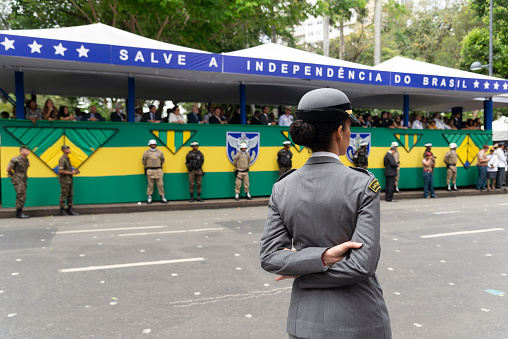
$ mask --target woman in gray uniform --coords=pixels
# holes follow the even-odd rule
[[[390,323],[381,288],[375,274],[380,255],[380,208],[379,183],[371,173],[363,169],[347,167],[341,163],[339,156],[345,155],[350,139],[350,124],[358,122],[351,112],[351,104],[345,94],[339,90],[326,88],[314,90],[304,95],[300,101],[296,114],[297,120],[290,127],[291,138],[297,144],[306,146],[312,150],[313,154],[303,167],[280,178],[273,188],[268,210],[268,214],[261,242],[261,266],[267,271],[279,275],[276,280],[295,278],[293,287],[286,329],[290,338],[331,339],[366,338],[391,338]]]

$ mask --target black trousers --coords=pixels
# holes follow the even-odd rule
[[[385,201],[392,201],[395,188],[395,176],[386,176],[385,196]]]

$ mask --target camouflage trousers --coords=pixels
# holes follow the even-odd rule
[[[249,179],[249,172],[238,172],[235,182],[235,193],[238,194],[240,193],[242,182],[243,180],[243,184],[245,192],[246,193],[250,192],[249,191],[249,184],[250,186]]]
[[[16,194],[16,209],[22,209],[25,203],[26,199],[27,182],[25,181],[12,181]]]
[[[70,183],[61,183],[61,193],[59,202],[60,208],[65,208],[65,203],[67,199],[67,206],[73,206],[73,184],[72,182]]]
[[[280,167],[279,170],[279,177],[282,176],[282,175],[292,169],[290,168],[292,167]]]
[[[200,194],[202,185],[201,186],[202,179],[202,175],[203,173],[201,169],[197,170],[193,170],[189,171],[188,175],[189,177],[189,191],[190,193],[194,193],[194,185],[196,188],[196,190],[198,194]]]

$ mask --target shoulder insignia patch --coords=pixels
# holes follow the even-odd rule
[[[380,188],[380,187],[379,183],[377,179],[374,179],[369,185],[369,190],[370,188],[373,192],[377,193],[377,192]]]

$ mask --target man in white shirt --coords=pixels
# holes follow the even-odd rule
[[[422,121],[421,123],[422,117],[420,115],[416,115],[415,119],[411,126],[412,129],[423,129],[423,128]]]
[[[505,146],[504,143],[499,143],[499,147],[497,149],[494,153],[497,155],[498,159],[498,169],[496,179],[496,189],[503,189],[503,185],[505,177],[505,172],[507,164],[507,159],[506,155],[504,151]]]
[[[279,126],[290,126],[293,121],[293,116],[291,115],[292,109],[290,106],[286,106],[285,109],[285,113],[281,116],[279,118]]]
[[[444,123],[440,118],[440,113],[436,113],[435,112],[433,121],[434,120],[436,124],[436,126],[439,130],[452,129]]]

